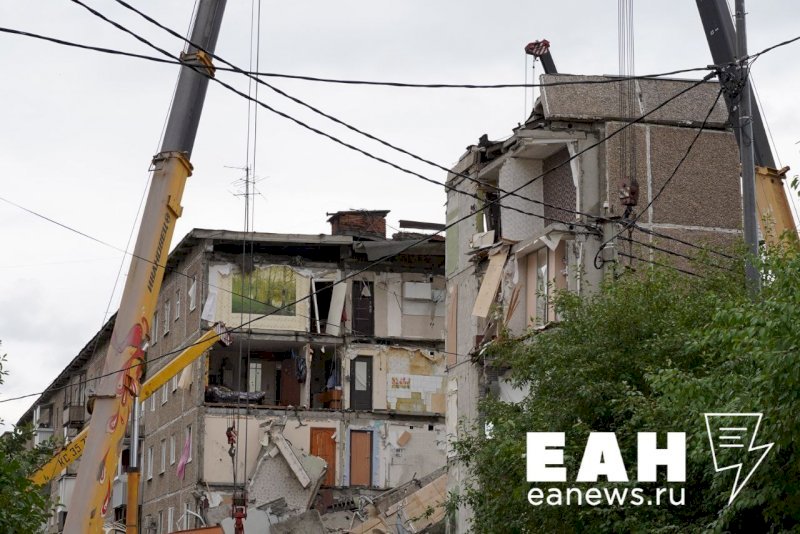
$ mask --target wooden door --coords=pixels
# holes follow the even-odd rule
[[[351,361],[350,374],[350,409],[357,410],[372,410],[372,357],[366,356],[359,356]]]
[[[372,485],[371,475],[372,473],[372,432],[366,431],[352,430],[350,434],[350,486],[364,486],[368,487]]]
[[[321,458],[325,460],[327,464],[327,470],[325,478],[323,482],[323,486],[335,486],[336,456],[336,443],[333,437],[335,432],[334,428],[318,428],[312,427],[310,430],[310,454]]]
[[[278,403],[282,406],[300,406],[300,384],[297,380],[296,369],[296,364],[290,357],[281,361],[280,394]]]
[[[356,336],[367,336],[369,337],[374,335],[374,290],[372,282],[354,281],[352,287],[352,296],[353,300],[352,305],[353,314],[352,327],[353,334]]]

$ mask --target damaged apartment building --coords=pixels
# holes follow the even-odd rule
[[[446,393],[444,239],[438,237],[414,245],[422,234],[405,231],[386,238],[386,211],[346,211],[330,215],[331,235],[278,234],[194,229],[171,252],[149,338],[145,380],[211,328],[229,329],[228,334],[140,405],[140,532],[153,534],[217,524],[232,532],[231,508],[235,497],[246,504],[248,532],[265,532],[264,527],[315,510],[322,514],[355,508],[366,499],[376,501],[389,490],[430,479],[432,490],[444,491]],[[89,422],[86,401],[91,392],[91,379],[100,374],[113,323],[113,317],[20,420],[34,423],[39,440],[55,435],[71,438]],[[46,532],[59,532],[67,512],[77,461],[51,481],[51,494],[59,504]],[[107,522],[125,523],[127,444],[115,480]],[[391,517],[402,516],[404,500],[392,503]]]
[[[622,82],[609,77],[550,74],[540,77],[544,86],[529,118],[508,139],[494,142],[483,136],[477,144],[468,148],[448,176],[446,263],[447,291],[446,347],[449,363],[447,390],[447,436],[458,437],[459,423],[478,419],[478,400],[489,393],[512,403],[523,394],[502,380],[505,373],[480,357],[482,347],[501,332],[520,337],[528,328],[542,328],[557,320],[550,298],[552,291],[567,290],[584,295],[596,290],[606,275],[627,270],[645,269],[662,262],[690,272],[698,266],[686,258],[699,256],[698,245],[717,252],[728,250],[740,239],[742,221],[738,148],[717,83],[661,79],[641,79]],[[448,490],[457,490],[469,477],[450,452]],[[451,531],[465,532],[469,521],[469,510],[461,510]],[[620,107],[622,89],[634,104],[632,112]],[[634,118],[638,123],[621,130]]]

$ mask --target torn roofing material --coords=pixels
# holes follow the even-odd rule
[[[636,86],[638,106],[634,117],[621,117],[619,106],[619,83],[572,84],[543,87],[541,100],[544,118],[550,120],[600,121],[633,119],[647,113],[656,107],[697,82],[696,80],[656,79],[636,79]],[[702,124],[708,110],[717,97],[720,85],[715,81],[708,81],[687,92],[646,118],[645,122],[678,125]],[[549,84],[559,82],[593,82],[616,79],[612,76],[558,75],[541,75],[542,84]],[[707,128],[724,128],[728,120],[728,111],[723,101],[719,101],[707,122]]]

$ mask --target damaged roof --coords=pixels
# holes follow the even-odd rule
[[[639,112],[633,117],[621,117],[619,101],[619,83],[573,83],[566,85],[546,86],[541,89],[542,111],[546,120],[570,120],[590,122],[637,118],[649,112],[681,91],[697,84],[699,80],[688,80],[647,78],[635,80]],[[699,84],[646,118],[643,122],[686,126],[702,123],[720,91],[719,82],[709,81]],[[546,84],[565,82],[585,82],[624,81],[613,76],[592,76],[563,74],[541,75],[541,83]],[[728,111],[724,100],[719,98],[708,120],[707,128],[724,128],[728,121]]]

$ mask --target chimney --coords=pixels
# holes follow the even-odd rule
[[[386,216],[390,210],[352,210],[350,211],[341,211],[331,214],[328,220],[331,224],[331,231],[332,235],[340,235],[358,237],[364,237],[382,239],[386,239]]]

